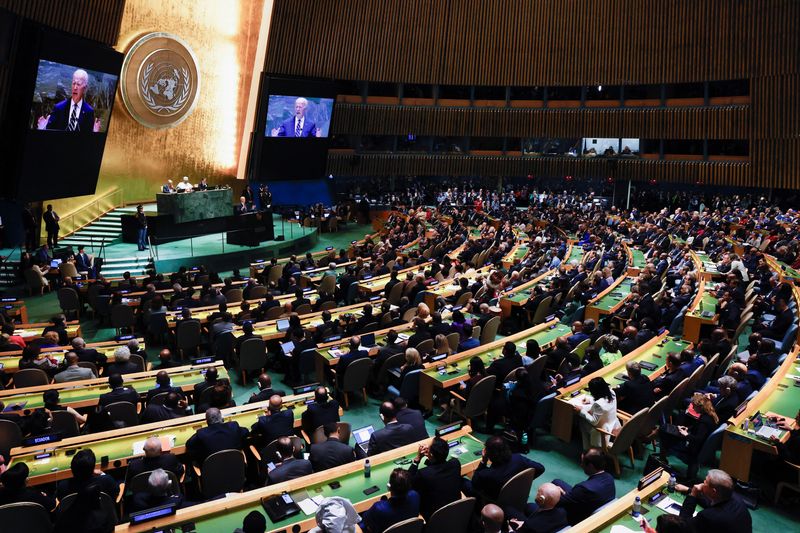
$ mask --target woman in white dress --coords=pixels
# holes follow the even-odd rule
[[[587,397],[582,405],[575,406],[579,419],[579,426],[581,430],[583,449],[587,450],[591,447],[602,447],[602,436],[597,427],[614,434],[621,428],[617,415],[617,403],[615,395],[603,378],[597,377],[590,380],[588,387],[591,398]]]

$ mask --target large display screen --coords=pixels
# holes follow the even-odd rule
[[[4,121],[1,125],[4,141],[0,147],[5,165],[6,181],[5,196],[24,201],[38,201],[93,194],[96,187],[124,55],[108,46],[61,32],[24,19],[17,26],[19,39],[14,45],[11,83]]]
[[[254,181],[276,180],[321,179],[325,174],[328,146],[336,92],[336,86],[333,82],[294,78],[279,78],[264,76],[262,82],[259,112],[251,148],[251,174]]]
[[[278,95],[269,95],[265,135],[271,137],[305,138],[310,137],[328,137],[334,100],[330,98]]]
[[[119,76],[73,65],[69,65],[43,59],[39,61],[31,111],[30,125],[32,129],[78,133],[103,133],[107,131],[109,119]]]

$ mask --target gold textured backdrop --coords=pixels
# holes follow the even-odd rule
[[[190,45],[196,56],[201,76],[201,89],[195,109],[191,116],[173,129],[155,130],[144,127],[129,115],[118,93],[114,108],[95,197],[119,187],[126,203],[154,200],[156,192],[166,179],[188,175],[197,183],[203,176],[208,177],[210,184],[227,184],[233,186],[237,193],[243,182],[235,183],[242,137],[263,8],[265,0],[127,0],[125,7],[116,49],[123,52],[141,35],[151,32],[168,32],[180,37]],[[53,202],[61,212],[69,212],[86,203],[91,197],[80,197]]]

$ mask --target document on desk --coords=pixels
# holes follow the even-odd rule
[[[324,496],[318,495],[311,498],[306,498],[297,502],[297,504],[305,515],[314,515],[322,502],[324,500]]]
[[[782,436],[783,432],[779,429],[766,426],[762,426],[756,433],[756,435],[767,440],[771,439],[773,437],[780,439]]]
[[[571,405],[581,407],[590,403],[592,399],[588,394],[582,393],[568,400]]]

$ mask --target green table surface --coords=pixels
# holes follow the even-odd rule
[[[27,328],[15,329],[13,334],[20,336],[25,339],[36,337],[40,337],[44,329],[44,326],[40,327],[34,328]],[[79,325],[68,325],[66,329],[69,339],[75,337],[79,328]]]
[[[694,317],[700,317],[711,320],[716,313],[718,303],[718,299],[713,295],[717,284],[711,284],[707,283],[705,287],[698,306],[688,314]],[[707,311],[712,312],[712,316],[703,316],[703,312]]]
[[[527,255],[530,249],[528,246],[519,246],[514,252],[509,259],[513,262],[518,259],[521,260]]]
[[[517,303],[525,303],[531,296],[536,287],[543,284],[546,285],[550,283],[554,276],[549,276],[544,278],[538,282],[523,289],[513,292],[507,296],[503,296],[502,299],[510,300]]]
[[[277,326],[277,320],[270,321],[254,325],[253,333],[257,336],[267,336],[276,335],[284,332],[279,332]],[[350,308],[343,310],[330,312],[332,320],[336,320],[341,316],[348,313],[360,318],[363,314],[363,307],[361,308]],[[308,323],[301,317],[305,327],[315,328],[323,323],[321,315],[319,315]],[[243,331],[239,325],[232,330],[235,337],[243,336]],[[369,303],[380,306],[382,300],[375,302],[364,302],[363,305]]]
[[[643,251],[638,249],[633,248],[631,249],[632,255],[633,264],[632,266],[639,269],[643,269],[647,263]]]
[[[697,251],[696,254],[698,258],[702,264],[702,270],[705,272],[715,274],[719,274],[717,267],[715,262],[711,260],[709,256],[705,252]]]
[[[672,352],[679,352],[691,345],[690,341],[678,340],[668,337],[661,343],[647,349],[631,360],[639,362],[648,362],[658,367],[650,371],[642,366],[641,371],[642,375],[649,376],[657,371],[665,365],[667,355]],[[620,379],[614,376],[623,375],[627,375],[624,366],[618,369],[607,373],[602,376],[605,380],[612,388],[618,386],[624,382],[624,379]]]
[[[622,301],[626,299],[630,294],[632,286],[634,282],[634,278],[626,278],[609,293],[593,304],[591,306],[603,311],[609,311]]]
[[[572,328],[568,325],[558,323],[553,329],[546,329],[519,340],[515,342],[520,353],[524,354],[527,341],[531,339],[537,340],[540,346],[543,347],[553,342],[559,337],[570,333]],[[445,373],[441,373],[436,367],[430,368],[425,371],[426,374],[438,382],[442,383],[454,379],[459,379],[467,376],[469,364],[470,356],[456,363],[456,367],[448,366]],[[479,356],[487,367],[496,359],[501,358],[502,345],[496,348],[482,352]],[[454,373],[447,373],[455,371]]]
[[[5,356],[0,357],[0,364],[2,364],[5,371],[16,370],[19,368],[19,361],[22,355],[16,354],[17,355]],[[94,347],[99,353],[104,355],[109,359],[113,359],[114,351],[120,346],[125,344],[120,344],[107,347]],[[65,347],[64,351],[48,351],[42,353],[53,359],[54,359],[60,364],[63,360],[64,354],[69,350]],[[143,350],[144,347],[140,342],[140,346]]]
[[[401,459],[371,466],[371,478],[365,478],[361,470],[336,478],[341,485],[338,489],[332,489],[328,481],[308,486],[302,490],[288,493],[297,501],[310,497],[320,496],[325,497],[339,496],[348,499],[355,505],[388,492],[387,486],[391,472],[398,467],[408,469],[408,464],[397,465]],[[247,506],[238,507],[204,519],[194,520],[198,533],[209,532],[227,532],[241,526],[244,517],[252,511],[256,510],[265,514],[260,502],[255,502]],[[478,459],[476,452],[483,450],[483,443],[472,438],[461,437],[461,445],[465,451],[458,447],[451,449],[450,457],[456,457],[463,465]],[[275,524],[267,515],[267,531],[285,528],[288,532],[293,525],[312,517],[302,512]],[[379,492],[368,496],[362,492],[373,485],[380,488]],[[412,459],[416,454],[404,456],[405,460]]]
[[[584,251],[582,247],[574,244],[571,249],[570,253],[566,260],[567,264],[568,264],[574,260],[576,260],[579,264],[582,260],[584,255]]]
[[[794,279],[800,279],[800,272],[799,272],[784,262],[782,261],[775,260],[776,264],[781,268],[783,276]]]
[[[770,412],[789,418],[794,418],[800,408],[800,387],[794,386],[795,380],[787,375],[780,382],[774,392],[765,399],[757,409],[763,414]],[[732,432],[742,437],[746,437],[764,442],[765,440],[755,436],[752,432],[745,432],[741,426],[729,426],[728,431]],[[789,375],[800,376],[800,365],[796,359],[788,372]]]
[[[174,447],[183,447],[188,439],[198,430],[206,426],[205,420],[201,414],[196,416],[174,419],[175,425],[163,422],[161,428],[138,431],[116,437],[112,435],[105,439],[75,444],[70,444],[71,439],[54,443],[49,448],[45,444],[34,453],[12,457],[11,463],[25,462],[30,470],[29,481],[35,483],[35,477],[60,471],[67,477],[71,477],[70,465],[73,454],[67,455],[67,451],[91,448],[98,458],[108,456],[110,463],[133,457],[133,444],[153,436],[167,437],[171,436],[175,438]],[[232,409],[233,413],[223,411],[225,421],[236,421],[242,427],[249,429],[264,412],[268,402],[261,402]],[[305,404],[300,400],[292,410],[296,421],[300,419],[306,408]],[[37,460],[34,456],[43,452],[51,452],[51,457]],[[189,420],[181,423],[185,419]]]
[[[65,389],[59,389],[59,402],[64,405],[98,399],[100,395],[111,391],[108,382],[89,386],[77,384],[73,388]],[[7,406],[27,401],[23,409],[34,409],[44,406],[42,393],[25,393],[22,388],[23,393],[2,397],[3,401]],[[191,369],[180,373],[170,374],[172,386],[181,388],[190,387],[204,380],[204,373],[199,369]],[[141,379],[127,379],[125,385],[133,388],[140,394],[144,394],[155,387],[156,377],[154,376]],[[228,379],[228,374],[224,366],[218,366],[219,379]]]
[[[642,531],[639,525],[639,521],[632,516],[633,500],[625,513],[617,516],[615,520],[597,531],[605,533],[610,531],[615,526],[623,526],[633,531]],[[650,505],[649,501],[643,501],[642,506],[645,518],[647,519],[651,527],[655,528],[657,517],[667,513],[656,506],[660,501]],[[684,502],[685,496],[679,493],[669,493],[665,486],[659,493],[663,494],[680,504]],[[699,505],[697,510],[700,510]]]

